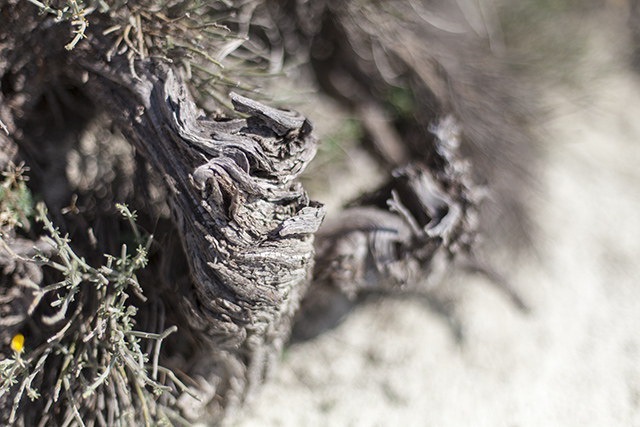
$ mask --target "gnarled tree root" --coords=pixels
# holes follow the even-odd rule
[[[106,100],[114,114],[119,117],[128,137],[156,171],[164,177],[175,222],[190,266],[191,284],[188,289],[179,289],[175,301],[188,319],[191,332],[198,335],[204,350],[201,366],[196,368],[209,381],[217,385],[216,391],[228,413],[237,407],[266,376],[288,339],[292,318],[309,283],[314,260],[313,236],[324,217],[324,205],[309,200],[300,183],[295,180],[315,154],[316,141],[311,134],[311,124],[297,113],[273,109],[238,95],[232,96],[235,109],[249,116],[245,119],[215,121],[207,119],[191,100],[187,89],[170,67],[161,62],[147,62],[139,67],[138,79],[116,69],[103,69],[95,83],[97,93],[109,93],[112,98]]]

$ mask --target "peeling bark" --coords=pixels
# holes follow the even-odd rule
[[[238,95],[231,95],[236,110],[247,115],[246,119],[216,121],[207,119],[192,101],[186,87],[167,64],[149,61],[138,67],[139,80],[117,69],[103,70],[95,83],[96,91],[108,95],[105,99],[114,114],[118,114],[129,138],[164,179],[169,191],[172,211],[190,267],[192,282],[191,289],[180,289],[176,301],[188,316],[192,331],[197,331],[210,353],[210,358],[202,361],[202,369],[217,365],[224,367],[216,375],[229,380],[215,391],[225,399],[224,406],[232,411],[267,375],[288,339],[292,318],[309,283],[314,260],[313,237],[324,216],[324,205],[309,200],[302,186],[295,180],[315,154],[317,142],[311,134],[312,127],[308,120],[294,112],[277,110]]]

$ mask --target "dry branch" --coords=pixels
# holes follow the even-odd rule
[[[478,223],[476,209],[483,193],[471,182],[469,164],[459,158],[459,127],[454,117],[447,117],[434,130],[437,135],[435,142],[440,167],[428,168],[424,163],[414,162],[395,169],[389,182],[380,189],[355,201],[337,217],[324,225],[317,235],[316,280],[328,282],[352,298],[362,291],[387,291],[416,290],[425,282],[438,283],[437,277],[455,256],[469,255],[475,241]]]

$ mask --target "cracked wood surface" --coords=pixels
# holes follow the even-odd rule
[[[190,325],[207,344],[209,355],[200,368],[217,386],[216,394],[222,396],[227,410],[232,410],[266,377],[269,367],[273,366],[289,336],[291,320],[310,281],[313,264],[313,237],[324,216],[324,205],[309,200],[302,186],[295,180],[315,154],[316,141],[311,134],[311,123],[296,113],[277,110],[235,94],[231,98],[237,110],[249,116],[245,119],[217,121],[207,119],[191,100],[188,91],[168,65],[149,62],[140,67],[139,81],[124,73],[120,75],[103,72],[97,83],[105,93],[111,94],[111,109],[120,117],[129,138],[164,179],[169,190],[173,217],[189,262],[192,280],[190,289],[179,289],[176,302],[187,315]]]

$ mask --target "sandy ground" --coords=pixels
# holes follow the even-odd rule
[[[445,319],[418,301],[403,299],[380,299],[358,306],[340,326],[313,340],[288,348],[281,367],[241,418],[232,424],[242,426],[640,426],[640,76],[613,65],[592,80],[588,91],[576,96],[575,90],[551,89],[547,95],[554,117],[545,124],[547,157],[542,173],[543,193],[535,213],[542,228],[538,241],[539,256],[519,265],[514,278],[533,311],[528,314],[519,311],[496,289],[481,278],[465,276],[453,279],[450,285],[460,287],[460,316],[465,338],[459,342]],[[594,58],[595,64],[622,64],[617,54],[602,48]]]

